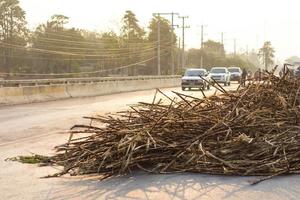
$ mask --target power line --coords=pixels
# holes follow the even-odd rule
[[[71,50],[75,50],[92,51],[109,51],[113,52],[115,51],[126,50],[130,49],[130,47],[126,47],[112,48],[106,48],[104,47],[98,48],[76,47],[69,46],[63,45],[65,46],[59,45],[46,45],[47,47],[52,48],[66,49]],[[141,47],[149,47],[156,46],[156,44],[151,44],[153,45],[144,45]],[[136,48],[140,48],[138,45]]]
[[[33,43],[28,43],[28,45],[39,44],[41,45],[44,44],[44,46],[56,48],[78,50],[96,50],[115,51],[131,49],[131,47],[130,46],[124,47],[119,45],[129,45],[133,44],[137,46],[135,47],[141,47],[138,45],[141,45],[143,47],[152,47],[157,45],[157,41],[154,42],[136,43],[114,44],[113,42],[113,45],[118,45],[121,47],[115,48],[108,48],[102,45],[97,48],[95,46],[94,48],[84,47],[83,48],[81,44],[73,44],[75,43],[69,44],[64,44],[60,41],[58,41],[54,42],[55,43],[57,42],[57,45],[53,45],[53,43],[53,41],[49,41],[38,40]],[[165,40],[161,42],[170,42],[166,40]],[[80,47],[73,47],[77,45],[77,46],[80,45]],[[67,46],[70,45],[72,46]]]
[[[44,46],[55,47],[64,49],[83,50],[87,49],[88,50],[101,50],[101,49],[109,51],[117,51],[121,49],[130,49],[132,45],[138,47],[142,46],[144,47],[148,47],[155,46],[156,44],[156,42],[151,43],[141,43],[137,44],[133,43],[123,43],[125,44],[117,43],[112,43],[109,45],[115,46],[117,47],[110,48],[112,47],[107,47],[108,43],[104,45],[101,45],[95,44],[92,46],[88,45],[88,46],[80,44],[72,43],[66,43],[59,41],[51,41],[37,40],[32,43],[28,43],[28,45],[40,45]]]
[[[36,48],[20,46],[21,45],[17,45],[6,43],[0,42],[0,46],[2,43],[7,48],[20,49],[32,51],[35,51],[48,54],[59,55],[76,56],[94,57],[104,56],[108,57],[112,56],[108,54],[103,55],[95,54],[80,54],[71,52],[61,51],[52,50]],[[142,52],[146,52],[151,51],[155,49],[155,47],[152,47],[152,48],[136,51],[134,51],[138,54]],[[131,53],[125,52],[126,53],[112,54],[113,56],[118,55],[131,55]]]
[[[155,56],[148,59],[135,63],[134,63],[127,65],[111,69],[101,70],[87,72],[69,73],[62,73],[40,74],[22,73],[0,73],[2,75],[15,75],[32,76],[60,76],[73,75],[90,74],[101,73],[110,71],[114,71],[117,70],[131,67],[137,65],[142,64],[146,62],[154,59],[158,57],[156,56]],[[166,53],[162,55],[166,55],[169,53]]]
[[[118,56],[113,57],[103,58],[71,58],[73,57],[67,58],[50,58],[38,57],[20,56],[9,55],[7,56],[0,56],[1,57],[19,58],[31,59],[46,60],[59,60],[66,61],[70,60],[79,61],[110,61],[117,60],[128,59],[128,56],[143,56],[148,55],[151,53],[153,53],[153,51],[148,51],[150,52],[147,52],[136,54],[125,55],[117,57]],[[166,46],[168,47],[163,48],[162,51],[165,51],[169,49],[170,47]],[[64,55],[56,54],[44,54],[47,55],[53,55],[62,56]],[[99,55],[98,57],[104,57],[100,55]],[[85,56],[80,56],[83,57]]]
[[[109,43],[113,42],[112,41],[106,42],[99,42],[95,41],[91,42],[83,41],[72,40],[60,39],[54,38],[42,37],[38,37],[34,38],[33,36],[34,39],[39,40],[50,41],[59,42],[63,42],[75,44],[80,44],[95,45],[99,45],[99,44],[101,45]],[[132,42],[129,44],[145,44],[145,42],[138,42],[136,43]],[[118,41],[115,42],[120,43],[119,39]],[[153,43],[151,42],[150,42],[151,44]],[[101,40],[100,38],[99,40]]]
[[[94,57],[88,56],[89,57],[84,56],[80,56],[74,57],[70,56],[67,58],[63,58],[55,57],[51,58],[43,57],[33,57],[29,54],[22,56],[16,56],[12,55],[2,56],[0,57],[20,58],[22,57],[25,58],[30,59],[49,60],[72,60],[85,61],[83,60],[90,61],[104,61],[115,60],[128,59],[131,57],[138,57],[151,54],[155,52],[154,51],[152,51],[156,49],[152,49],[152,50],[136,52],[137,53],[128,54],[124,55],[106,56],[101,55],[97,56],[92,56]],[[44,53],[40,55],[43,56],[49,56],[53,55],[58,56],[67,56],[64,54],[50,54],[43,52],[42,53]],[[167,50],[171,48],[171,46],[169,45],[167,45],[162,48],[163,50]],[[25,49],[20,49],[23,50],[28,51]],[[38,52],[39,53],[41,53],[42,52]]]
[[[75,33],[73,36],[69,36],[68,34],[61,32],[39,32],[38,34],[38,38],[55,39],[59,39],[57,38],[41,37],[41,35],[51,35],[55,36],[71,38],[75,39],[77,40],[65,40],[68,41],[76,41],[79,39],[83,39],[91,41],[88,43],[92,43],[94,44],[95,40],[97,43],[97,41],[102,44],[103,43],[105,44],[107,39],[107,43],[108,43],[112,42],[110,41],[116,39],[118,43],[124,41],[121,36],[116,36],[116,38],[103,38],[103,35],[98,33],[93,33],[97,35],[96,36],[94,39],[87,38],[89,37],[84,34],[85,33],[79,32],[79,35],[75,35]],[[151,43],[153,42],[137,42],[139,43],[132,42],[132,44],[136,44]],[[66,30],[65,30],[63,31],[68,31]],[[34,33],[33,36],[34,38]],[[82,38],[77,38],[80,37]]]

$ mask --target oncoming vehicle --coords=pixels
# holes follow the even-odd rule
[[[198,68],[191,68],[186,70],[184,75],[182,78],[182,88],[183,92],[187,87],[190,91],[191,88],[206,89],[210,89],[209,81],[210,83],[210,81],[207,70],[206,69]],[[203,80],[204,79],[206,80]]]
[[[300,77],[300,66],[296,68],[294,72],[294,74],[296,77]]]
[[[218,83],[223,83],[224,85],[225,86],[230,85],[230,80],[231,82],[230,75],[231,77],[230,73],[226,67],[213,67],[210,72],[210,78],[216,81]],[[212,80],[210,81],[214,82]]]
[[[231,75],[230,77],[231,81],[238,81],[238,83],[240,83],[242,78],[242,69],[239,67],[229,67],[228,70],[229,71]]]

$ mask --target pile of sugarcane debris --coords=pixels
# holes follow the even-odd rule
[[[224,93],[201,99],[174,92],[177,98],[171,98],[158,90],[152,103],[139,103],[127,111],[110,116],[98,116],[90,118],[91,124],[87,126],[83,125],[77,125],[72,128],[69,142],[56,148],[57,154],[51,158],[55,164],[65,167],[63,171],[53,176],[60,176],[64,174],[79,175],[96,173],[107,177],[127,174],[137,169],[152,173],[194,172],[212,174],[237,175],[261,175],[270,177],[281,174],[289,174],[300,173],[300,80],[285,77],[279,78],[270,73],[268,80],[262,83],[253,83],[243,88],[228,92],[216,84],[216,88]],[[82,138],[75,138],[77,133],[90,134]],[[159,96],[171,103],[163,102]]]

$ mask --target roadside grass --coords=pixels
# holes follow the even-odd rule
[[[13,161],[22,163],[27,164],[45,164],[50,162],[50,157],[40,155],[36,154],[35,154],[31,156],[18,156],[10,158],[7,158],[6,161]]]

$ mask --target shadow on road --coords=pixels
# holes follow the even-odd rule
[[[187,173],[182,174],[162,175],[150,175],[139,172],[132,176],[118,177],[102,181],[94,180],[71,180],[63,181],[62,185],[58,185],[57,189],[50,195],[52,199],[60,200],[65,199],[108,199],[112,200],[117,199],[194,199],[271,199],[297,199],[300,195],[300,176],[284,176],[269,180],[254,186],[249,185],[248,181],[257,179],[253,177],[215,176],[209,175],[203,175]]]

